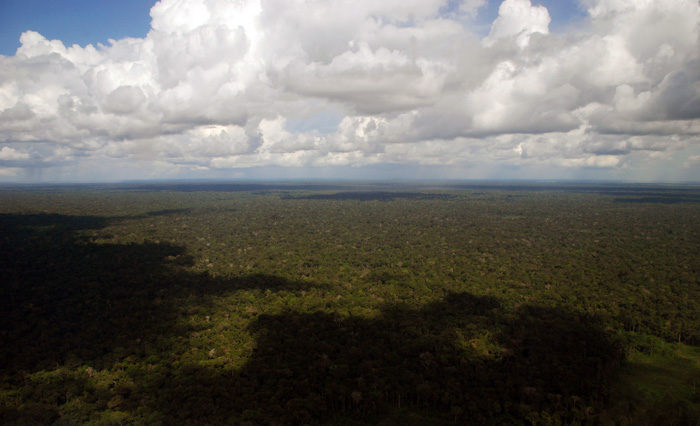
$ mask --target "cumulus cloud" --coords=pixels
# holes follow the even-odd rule
[[[5,160],[22,160],[30,158],[29,154],[25,152],[20,152],[12,148],[5,146],[0,149],[0,161]]]
[[[643,161],[674,162],[674,153],[689,150],[692,159],[700,143],[700,5],[694,0],[585,0],[588,16],[569,32],[549,33],[551,18],[547,9],[528,0],[503,0],[494,22],[479,23],[485,0],[346,1],[340,0],[161,0],[151,8],[151,29],[146,37],[111,40],[109,45],[68,46],[29,30],[20,36],[21,46],[14,56],[0,57],[0,175],[13,176],[24,168],[63,168],[62,177],[92,169],[78,178],[108,178],[104,173],[129,163],[135,174],[147,170],[164,177],[252,167],[320,167],[395,164],[468,167],[489,164],[496,169],[536,167],[540,170],[584,170],[619,171],[633,177],[643,176]],[[488,36],[479,36],[478,26],[488,24]]]
[[[549,34],[549,26],[551,19],[547,9],[543,6],[533,6],[530,0],[504,0],[499,7],[499,15],[492,25],[490,34],[485,40],[486,45],[492,45],[499,39],[514,37],[517,44],[521,49],[528,45],[530,36],[535,33],[545,34]]]

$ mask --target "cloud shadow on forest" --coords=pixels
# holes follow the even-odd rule
[[[147,408],[163,424],[182,424],[193,421],[198,424],[296,424],[332,421],[340,416],[368,422],[379,421],[396,412],[397,406],[434,414],[436,422],[481,424],[496,419],[520,422],[544,412],[566,420],[605,397],[622,357],[620,347],[601,330],[599,319],[560,309],[525,305],[511,311],[495,297],[458,293],[417,308],[401,304],[386,304],[376,318],[347,317],[325,312],[291,312],[258,315],[248,329],[256,338],[256,347],[243,367],[234,371],[197,364],[161,365],[156,369],[136,368],[128,372],[135,385],[121,395],[119,411],[134,414]],[[125,245],[95,244],[77,231],[103,228],[110,220],[91,216],[30,215],[0,215],[0,276],[2,299],[0,371],[9,378],[8,386],[24,381],[22,373],[86,362],[97,368],[111,368],[122,348],[136,347],[134,341],[167,340],[189,335],[193,329],[179,321],[182,300],[193,297],[203,304],[211,296],[243,289],[292,290],[309,288],[310,284],[261,274],[235,279],[218,279],[206,273],[185,272],[176,266],[193,262],[182,246],[150,243]],[[59,421],[59,407],[67,400],[68,389],[33,412],[4,407],[0,419],[6,422],[28,417],[43,422]],[[83,382],[60,385],[89,390],[87,375]]]
[[[98,359],[116,347],[125,346],[134,340],[157,334],[184,333],[188,331],[174,329],[180,311],[177,305],[178,301],[191,296],[202,298],[242,289],[284,290],[309,287],[308,283],[291,283],[274,276],[254,275],[233,279],[214,278],[209,273],[195,273],[183,270],[181,266],[191,266],[194,262],[185,247],[166,243],[118,244],[97,244],[77,231],[101,229],[118,219],[92,216],[67,216],[55,214],[1,214],[0,219],[0,281],[2,288],[0,326],[3,351],[0,357],[0,368],[35,370],[63,364],[69,355],[84,360]]]

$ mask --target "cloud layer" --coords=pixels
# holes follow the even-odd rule
[[[479,15],[486,0],[449,1],[445,0],[284,0],[161,0],[151,8],[151,30],[144,39],[112,40],[110,46],[67,46],[31,31],[23,33],[15,56],[0,57],[0,179],[29,179],[43,169],[45,179],[86,180],[163,177],[227,176],[252,167],[288,167],[320,170],[340,166],[405,165],[443,168],[435,177],[594,177],[645,180],[700,180],[696,159],[700,154],[700,6],[696,0],[584,0],[587,18],[564,32],[551,33],[548,9],[525,0],[504,0],[487,36],[478,35]]]

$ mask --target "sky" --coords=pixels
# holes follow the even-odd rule
[[[646,182],[700,182],[700,3],[696,0],[167,0],[152,2],[141,0],[1,0],[0,5],[0,182],[92,182],[163,179],[416,179],[592,180]]]

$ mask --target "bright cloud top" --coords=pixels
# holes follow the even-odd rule
[[[700,180],[696,159],[700,153],[700,6],[696,0],[585,0],[588,18],[566,32],[550,33],[551,18],[546,8],[526,0],[504,0],[487,36],[478,36],[478,16],[486,0],[464,0],[457,6],[446,0],[292,0],[161,0],[151,8],[151,30],[144,39],[112,40],[110,46],[66,46],[30,30],[21,35],[21,46],[14,56],[0,57],[0,178],[26,178],[37,170],[52,170],[51,177],[72,180],[212,176],[206,173],[272,166],[310,168],[398,164],[447,167],[464,172],[450,177],[493,177],[510,170],[510,177],[570,177],[583,170],[604,178],[623,177],[640,180]],[[479,176],[489,164],[491,175]]]

